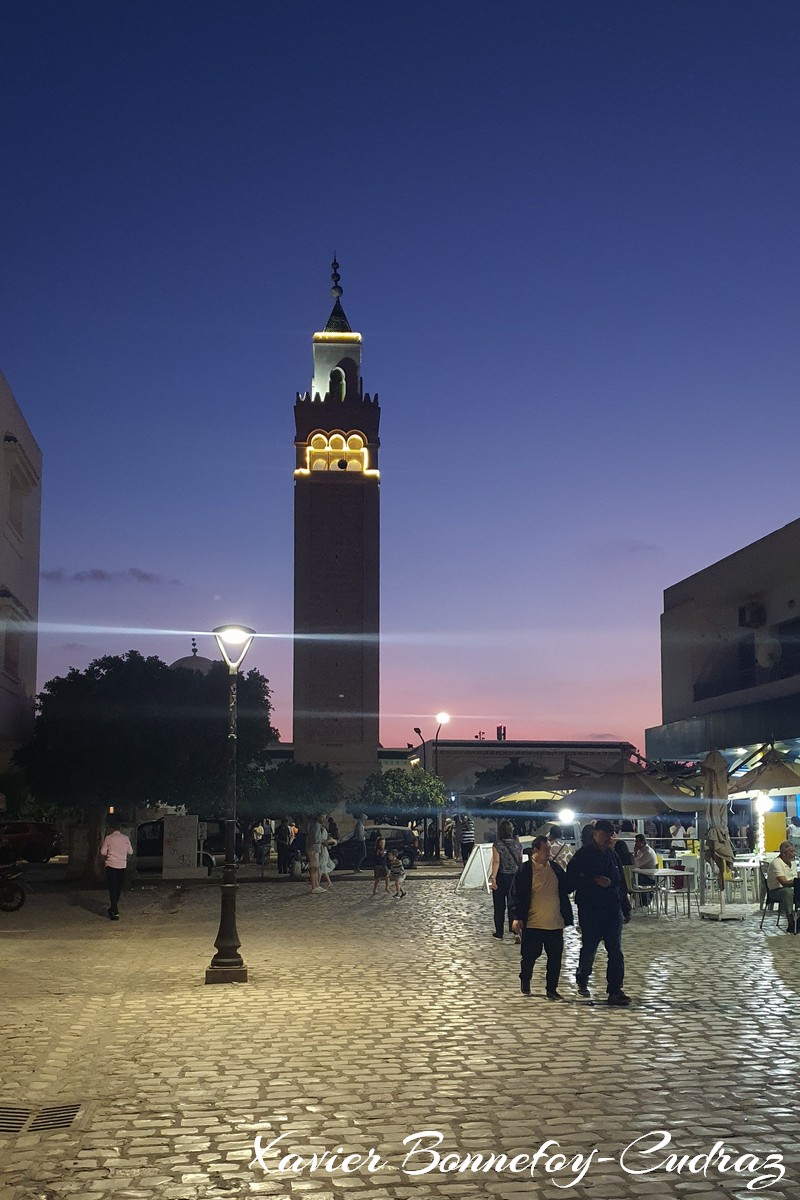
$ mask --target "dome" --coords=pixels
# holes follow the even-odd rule
[[[195,638],[192,638],[192,651],[191,655],[183,657],[170,664],[171,669],[180,669],[191,670],[206,675],[213,665],[213,661],[198,655]]]

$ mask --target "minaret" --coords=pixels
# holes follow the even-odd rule
[[[294,756],[296,763],[321,762],[342,773],[347,789],[356,787],[377,768],[379,687],[379,399],[364,393],[361,374],[362,335],[352,331],[341,304],[339,265],[334,257],[332,271],[334,306],[324,330],[313,335],[314,374],[311,391],[297,395],[295,407],[296,451],[294,522],[295,533],[294,648]]]

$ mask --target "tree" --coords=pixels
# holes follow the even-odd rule
[[[186,805],[189,810],[211,816],[223,813],[228,722],[228,672],[223,663],[214,664],[207,673],[171,668],[155,656],[146,658],[133,649],[124,655],[99,658],[87,667],[50,680],[38,698],[33,739],[14,757],[39,803],[51,804],[80,813],[89,823],[90,856],[99,838],[104,814],[110,805],[123,808],[157,804]],[[238,688],[238,785],[245,804],[258,788],[268,763],[268,747],[279,738],[270,723],[271,706],[268,680],[255,669],[240,677]]]
[[[351,812],[363,812],[390,822],[407,821],[413,817],[420,817],[434,813],[446,805],[448,796],[444,784],[440,778],[419,767],[413,767],[409,770],[397,769],[374,773],[368,777],[354,802],[349,806]]]
[[[271,818],[282,816],[309,816],[332,811],[342,803],[344,793],[341,777],[325,764],[307,764],[284,762],[274,769],[266,771],[260,778],[258,801],[252,815],[267,815]]]

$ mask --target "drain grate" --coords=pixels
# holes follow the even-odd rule
[[[48,1107],[41,1109],[34,1118],[29,1127],[29,1132],[70,1128],[80,1109],[80,1104],[70,1104]]]
[[[0,1107],[0,1133],[17,1133],[22,1129],[32,1114],[32,1110],[27,1108],[9,1107]]]

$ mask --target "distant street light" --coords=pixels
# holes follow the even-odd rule
[[[421,746],[423,758],[423,769],[427,771],[426,743],[421,730],[419,727],[414,727],[414,731],[419,737],[421,741]]]
[[[236,783],[237,761],[237,693],[238,671],[252,642],[255,631],[244,626],[228,625],[213,630],[221,654],[229,670],[229,717],[226,771],[225,832],[225,858],[221,887],[221,908],[219,929],[215,943],[217,951],[206,971],[205,983],[246,982],[248,977],[247,969],[239,952],[240,943],[236,925]]]

